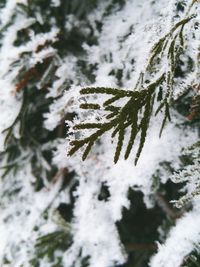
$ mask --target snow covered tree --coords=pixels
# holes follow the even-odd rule
[[[73,267],[131,267],[183,267],[200,266],[200,145],[199,138],[200,114],[200,0],[125,0],[5,0],[0,2],[0,178],[0,266],[5,267]]]

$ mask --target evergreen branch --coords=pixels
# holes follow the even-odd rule
[[[70,142],[71,148],[67,155],[72,155],[81,148],[86,146],[83,154],[82,159],[85,160],[95,142],[105,133],[113,130],[111,137],[114,138],[118,133],[117,141],[117,145],[115,150],[114,161],[116,164],[119,159],[123,145],[125,137],[125,130],[131,126],[131,132],[128,144],[126,148],[124,156],[126,160],[129,156],[133,146],[136,137],[141,131],[141,136],[137,153],[135,163],[136,164],[143,148],[150,119],[153,106],[153,101],[157,87],[162,84],[165,79],[165,73],[162,73],[157,79],[147,86],[147,88],[140,91],[131,91],[127,94],[123,93],[126,91],[112,88],[108,88],[108,95],[112,94],[115,96],[107,100],[103,104],[103,110],[106,114],[105,117],[108,121],[100,123],[81,123],[74,125],[73,130],[98,129],[87,137],[78,140],[74,140]],[[106,94],[106,88],[100,88],[85,88],[81,90],[82,93],[87,94],[96,94],[97,91],[100,94]],[[128,98],[127,102],[121,107],[113,105],[116,99],[118,100],[124,98],[124,96]],[[95,107],[96,104],[91,104]]]
[[[181,26],[184,26],[190,21],[197,16],[194,14],[185,18],[180,21],[177,22],[172,28],[169,34],[173,33],[175,30]]]
[[[175,24],[169,32],[164,36],[159,39],[154,45],[150,52],[150,56],[151,55],[148,61],[147,65],[145,69],[145,72],[150,68],[154,60],[160,53],[161,56],[163,52],[167,47],[167,45],[169,41],[169,39],[179,27],[181,27],[180,30],[179,34],[176,34],[172,41],[168,51],[168,55],[169,54],[173,53],[176,41],[177,36],[179,36],[181,45],[182,48],[184,43],[183,36],[183,30],[185,25],[194,18],[197,16],[194,14],[190,16],[183,19]],[[137,89],[137,86],[136,87]]]
[[[111,138],[114,138],[118,134],[114,158],[115,163],[119,160],[125,136],[125,130],[130,127],[131,130],[129,140],[125,150],[124,158],[127,159],[129,156],[137,136],[140,132],[139,146],[136,153],[135,163],[136,165],[143,149],[152,112],[157,88],[160,88],[156,99],[161,102],[156,111],[155,112],[155,117],[164,107],[164,116],[159,135],[160,137],[167,121],[171,119],[170,117],[169,104],[172,97],[173,87],[173,80],[176,63],[176,56],[178,49],[178,45],[182,47],[183,45],[183,29],[186,24],[196,16],[192,15],[185,18],[175,24],[167,34],[158,40],[151,50],[149,60],[145,69],[139,76],[134,90],[133,91],[114,88],[98,87],[87,87],[80,90],[80,95],[96,95],[100,94],[111,95],[111,97],[104,102],[102,109],[105,113],[105,118],[109,122],[89,124],[81,123],[74,126],[74,130],[97,129],[97,131],[84,139],[70,141],[71,147],[69,155],[73,154],[82,147],[86,145],[86,148],[83,155],[83,160],[85,160],[89,153],[93,145],[103,134],[112,130]],[[168,68],[163,72],[153,81],[151,81],[147,86],[144,81],[145,75],[149,73],[154,63],[154,59],[159,57],[162,62],[162,57],[166,58],[168,62]],[[86,103],[79,106],[84,109],[101,109],[99,104]],[[116,106],[115,102],[124,98],[128,98],[127,102],[122,106]],[[163,95],[161,84],[165,81],[167,89],[165,95]],[[178,38],[180,45],[176,42]],[[176,31],[180,28],[179,32]]]

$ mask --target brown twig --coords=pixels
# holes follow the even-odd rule
[[[21,81],[20,80],[18,84],[17,82],[16,88],[16,92],[18,92],[24,88],[28,83],[30,79],[36,75],[38,75],[38,72],[35,67],[30,69],[29,69],[24,76]]]

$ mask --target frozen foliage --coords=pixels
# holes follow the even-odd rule
[[[199,200],[195,201],[193,210],[189,212],[182,218],[177,221],[176,226],[170,232],[165,244],[161,245],[158,245],[159,250],[156,256],[151,259],[150,266],[155,267],[164,267],[179,266],[183,263],[183,259],[188,255],[189,255],[194,248],[200,241],[200,236],[199,225],[200,221],[199,210]]]
[[[130,209],[132,204],[128,196],[129,189],[142,192],[145,205],[149,209],[155,207],[155,195],[160,186],[164,186],[170,179],[175,182],[187,182],[184,188],[184,195],[175,203],[179,207],[190,201],[193,205],[192,209],[176,222],[174,227],[169,232],[164,244],[158,246],[158,251],[148,264],[153,267],[179,267],[186,256],[192,252],[196,244],[200,242],[198,226],[200,221],[199,208],[199,145],[192,150],[192,161],[184,167],[179,157],[184,147],[193,145],[198,139],[197,126],[186,124],[186,114],[181,114],[176,106],[188,91],[192,89],[198,101],[199,65],[199,1],[158,0],[154,1],[138,0],[116,1],[94,1],[97,5],[92,6],[93,1],[70,1],[55,0],[32,3],[28,1],[8,0],[0,11],[0,86],[0,148],[1,152],[0,215],[0,265],[16,267],[34,266],[51,267],[73,266],[110,267],[125,263],[128,259],[126,244],[122,242],[117,224],[123,219],[123,208]],[[93,147],[86,161],[81,160],[83,149],[78,150],[72,157],[67,156],[67,150],[72,149],[69,142],[87,138],[95,129],[78,129],[74,126],[83,123],[106,123],[107,119],[102,111],[94,108],[81,110],[79,106],[86,107],[89,101],[87,96],[79,94],[80,89],[89,87],[120,88],[126,92],[134,90],[140,94],[142,88],[147,93],[151,84],[155,84],[155,91],[152,95],[148,127],[142,133],[145,139],[141,146],[142,152],[135,167],[134,158],[141,143],[140,136],[136,136],[134,145],[127,160],[120,157],[113,164],[113,156],[119,143],[112,139],[108,130]],[[92,104],[102,105],[107,99],[105,94],[99,95],[91,94]],[[170,163],[171,170],[178,170],[172,177],[162,166],[163,162]],[[128,128],[123,133],[123,139],[127,141],[132,131]],[[192,119],[196,116],[196,108],[187,118]],[[125,105],[124,99],[117,99],[117,105]],[[138,113],[138,120],[142,120],[143,108]],[[159,185],[155,185],[155,177],[159,173]],[[108,197],[102,197],[102,192],[106,188]],[[167,109],[175,102],[169,115]],[[74,210],[69,220],[69,210]],[[58,213],[65,207],[65,214]],[[158,134],[163,127],[161,139]],[[125,148],[121,145],[121,150],[125,153]],[[163,77],[161,83],[158,77]],[[156,110],[160,111],[155,117]]]
[[[187,193],[177,201],[176,200],[176,205],[177,207],[181,207],[185,205],[186,203],[190,202],[200,194],[200,175],[199,152],[199,143],[195,144],[191,147],[184,151],[184,154],[190,156],[192,159],[192,163],[187,166],[182,170],[174,174],[171,178],[175,183],[186,182],[186,185],[184,189]]]
[[[1,96],[0,100],[1,104],[0,111],[1,109],[1,116],[0,131],[1,135],[0,142],[0,150],[3,151],[3,144],[5,140],[5,136],[6,129],[10,127],[11,124],[13,124],[20,110],[21,105],[20,100],[21,96],[19,94],[16,98],[16,93],[17,89],[15,88],[16,80],[19,74],[23,69],[28,67],[33,68],[38,62],[42,61],[51,54],[55,52],[53,48],[50,48],[42,53],[37,53],[38,46],[44,45],[49,39],[52,43],[56,39],[57,31],[53,26],[52,29],[49,33],[40,34],[36,35],[33,31],[30,30],[29,37],[30,40],[26,43],[20,46],[13,46],[17,38],[17,33],[22,30],[26,29],[36,22],[35,18],[28,18],[27,15],[19,13],[19,14],[12,14],[16,12],[17,4],[21,3],[25,3],[25,1],[8,1],[5,8],[1,12],[1,19],[0,17],[3,38],[1,38],[0,70]],[[10,18],[15,15],[12,25],[7,25]],[[28,58],[24,55],[30,53],[30,58]],[[7,26],[7,31],[3,31],[3,30]]]
[[[133,75],[136,79],[133,83],[134,91],[115,90],[110,87],[117,87],[113,85],[107,85],[107,89],[103,87],[89,87],[83,88],[80,92],[84,97],[95,94],[106,94],[111,97],[101,104],[89,103],[79,105],[83,109],[98,109],[105,112],[102,120],[98,117],[90,123],[85,122],[77,123],[74,127],[75,130],[98,129],[89,136],[84,136],[78,140],[74,140],[70,143],[72,147],[68,155],[73,155],[76,151],[85,146],[85,150],[82,156],[84,160],[90,152],[91,148],[98,138],[106,132],[113,130],[112,137],[119,135],[114,158],[115,163],[118,161],[125,138],[125,132],[127,128],[131,128],[130,138],[125,153],[125,160],[129,155],[133,144],[138,135],[141,133],[141,137],[135,161],[136,164],[143,148],[152,111],[156,114],[164,110],[164,116],[160,132],[161,134],[167,120],[170,120],[169,106],[171,101],[177,94],[177,85],[180,87],[175,78],[177,61],[186,56],[183,51],[183,46],[187,47],[186,51],[190,49],[185,42],[183,35],[183,31],[189,22],[197,16],[193,14],[189,16],[191,10],[190,6],[185,17],[174,24],[155,44],[149,43],[153,48],[145,50],[146,46],[149,42],[143,38],[144,47],[140,54],[145,54],[146,50],[149,56],[135,68],[140,72],[129,71],[127,75]],[[114,62],[114,66],[112,67],[114,55],[109,49],[107,55],[105,55],[106,67],[103,68],[105,71],[109,64],[107,76],[119,65],[118,62]],[[121,83],[123,79],[124,68],[118,67],[116,76],[122,76]],[[157,105],[154,102],[155,96],[160,103],[155,111],[153,107]],[[197,47],[192,58],[198,58]],[[194,36],[194,42],[199,38],[198,34]],[[197,65],[194,61],[194,70],[198,69]],[[194,87],[196,79],[191,83]],[[114,38],[122,39],[122,37],[116,36]],[[122,59],[122,66],[126,66]],[[129,98],[127,102],[123,99]],[[135,43],[132,43],[133,50]],[[99,80],[103,80],[102,75]],[[132,107],[132,106],[134,106],[134,113]],[[103,50],[106,51],[106,46]],[[137,64],[137,58],[135,59]],[[114,52],[119,53],[119,51]],[[104,62],[102,64],[104,67]]]
[[[52,201],[54,201],[58,196],[62,181],[61,177],[52,187],[50,184],[48,189],[35,193],[31,184],[35,178],[30,173],[30,167],[27,161],[23,170],[18,173],[18,178],[12,177],[3,184],[1,182],[1,188],[4,194],[12,195],[13,191],[20,190],[20,194],[11,199],[11,197],[7,199],[1,193],[1,198],[5,198],[2,206],[0,207],[5,211],[1,215],[1,225],[1,244],[0,248],[1,254],[1,265],[4,266],[4,261],[5,257],[9,266],[30,266],[29,262],[32,256],[31,251],[31,244],[36,241],[39,235],[48,233],[51,231],[56,229],[55,223],[45,221],[42,216],[47,209],[48,213],[52,213],[53,207],[50,209]],[[22,246],[23,250],[19,251],[17,247]],[[35,231],[37,226],[39,229],[39,233]],[[10,188],[10,184],[14,184],[14,187]],[[26,246],[23,246],[24,242],[26,242]],[[22,183],[23,180],[23,187]]]

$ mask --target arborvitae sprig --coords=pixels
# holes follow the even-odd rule
[[[69,155],[73,155],[76,151],[85,146],[86,146],[82,158],[84,161],[89,153],[94,143],[106,132],[111,131],[113,139],[117,134],[117,144],[114,157],[115,164],[118,160],[122,150],[126,130],[130,128],[131,130],[124,156],[126,160],[131,152],[135,139],[140,132],[141,134],[139,145],[135,161],[136,164],[143,148],[150,119],[153,106],[153,101],[159,84],[161,86],[165,79],[165,75],[163,73],[157,80],[150,84],[144,89],[140,91],[133,91],[99,87],[95,88],[82,88],[79,94],[84,95],[104,94],[111,95],[111,97],[103,103],[102,107],[98,107],[104,111],[106,120],[105,122],[85,123],[76,124],[73,128],[74,130],[97,129],[96,131],[87,137],[71,141],[70,143],[72,147],[69,152]],[[116,101],[124,98],[128,98],[124,106],[120,107],[116,105]],[[85,105],[81,104],[81,108],[87,109],[86,108],[90,109],[96,104],[91,104]]]

